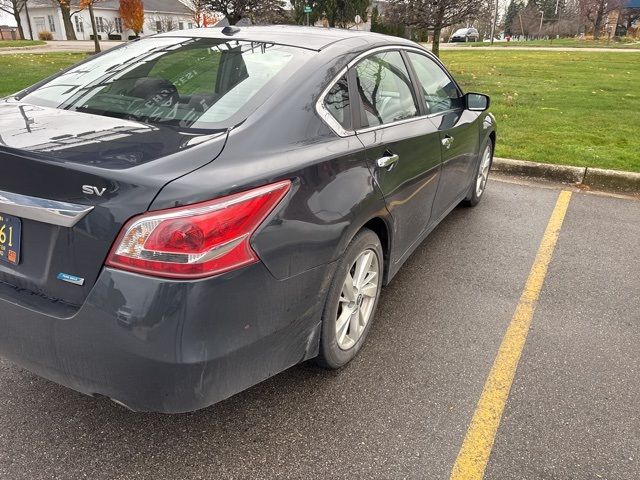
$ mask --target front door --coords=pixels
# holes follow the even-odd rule
[[[384,51],[365,58],[356,65],[351,73],[357,92],[360,129],[356,132],[363,144],[376,181],[383,193],[394,223],[394,241],[392,258],[401,259],[426,229],[430,219],[432,204],[436,195],[441,159],[439,132],[428,118],[422,116],[415,97],[407,67],[399,51]]]
[[[475,124],[478,118],[478,113],[464,109],[461,92],[455,83],[438,63],[424,54],[409,51],[407,55],[415,72],[430,117],[438,131],[442,150],[442,172],[432,212],[432,221],[438,221],[467,192],[477,167],[479,142],[478,129]]]

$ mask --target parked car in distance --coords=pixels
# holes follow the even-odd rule
[[[105,396],[133,410],[174,413],[200,409],[228,397],[304,360],[313,359],[327,368],[341,368],[359,352],[371,327],[382,286],[391,280],[412,252],[446,215],[461,202],[473,206],[483,197],[495,144],[495,119],[488,112],[488,96],[463,92],[438,59],[412,41],[365,32],[297,27],[229,27],[172,31],[128,43],[91,58],[0,102],[0,345],[0,354],[37,374],[86,394]]]
[[[479,41],[480,37],[479,32],[474,28],[462,28],[457,30],[452,34],[450,38],[450,42],[475,42]]]

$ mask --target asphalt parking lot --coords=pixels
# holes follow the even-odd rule
[[[378,314],[365,348],[353,363],[340,372],[329,372],[303,364],[210,408],[192,414],[173,416],[131,413],[105,399],[86,398],[0,360],[0,477],[10,479],[70,479],[373,478],[449,479],[503,338],[516,310],[561,190],[548,185],[526,185],[504,179],[493,179],[482,203],[475,209],[458,208],[426,240],[382,294]],[[572,192],[505,407],[486,465],[486,479],[640,479],[640,200]]]

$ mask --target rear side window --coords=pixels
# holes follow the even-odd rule
[[[244,119],[258,103],[258,98],[264,99],[288,78],[311,55],[305,50],[270,43],[214,39],[202,39],[171,37],[158,37],[140,40],[99,56],[60,75],[26,95],[22,100],[36,105],[67,109],[94,114],[178,127],[215,129],[229,127]]]
[[[357,64],[355,68],[356,74],[356,83],[361,105],[363,110],[363,119],[364,126],[377,126],[417,116],[418,110],[413,95],[408,72],[401,55],[397,50],[376,54],[366,58]]]
[[[336,82],[327,94],[324,100],[325,107],[340,125],[346,130],[351,129],[351,109],[349,97],[348,83],[346,75]]]
[[[408,56],[418,78],[419,84],[419,90],[422,94],[429,114],[433,114],[457,108],[461,105],[458,88],[450,77],[435,62],[424,55],[412,52],[408,52]]]

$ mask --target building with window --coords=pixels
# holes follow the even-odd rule
[[[195,24],[192,14],[184,4],[177,0],[143,0],[145,19],[142,36],[172,30],[194,28]],[[37,39],[39,32],[47,31],[51,33],[54,40],[67,40],[60,8],[50,0],[27,0],[27,8],[22,11],[21,16],[26,38],[30,38],[30,28],[33,39]],[[135,33],[125,28],[118,12],[119,6],[119,0],[104,0],[95,4],[94,9],[98,34],[102,40],[113,39],[119,39],[126,40]],[[79,6],[79,0],[71,0],[71,18],[77,40],[90,40],[93,34],[88,10],[81,10]],[[27,9],[29,17],[27,22]]]

